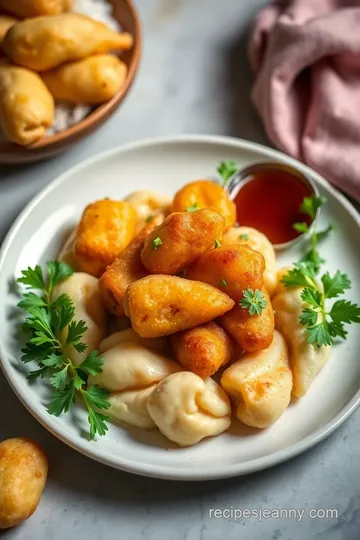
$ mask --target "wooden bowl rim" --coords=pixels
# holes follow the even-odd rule
[[[124,83],[119,91],[110,100],[103,104],[99,105],[82,120],[76,124],[56,134],[44,137],[32,144],[27,146],[18,145],[9,141],[0,144],[0,153],[2,154],[7,151],[2,147],[4,143],[10,148],[11,146],[11,152],[20,154],[23,152],[31,153],[31,150],[37,150],[41,149],[64,142],[65,139],[70,138],[78,139],[96,124],[111,114],[115,110],[117,105],[125,96],[132,83],[137,71],[139,63],[142,43],[142,32],[139,14],[134,4],[133,0],[124,0],[128,6],[134,21],[135,30],[134,35],[134,47],[130,62],[128,66],[128,72]]]

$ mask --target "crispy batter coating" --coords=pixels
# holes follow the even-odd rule
[[[263,285],[263,274],[265,266],[265,262],[263,256],[259,253],[253,250],[248,246],[233,245],[214,249],[204,254],[193,263],[186,271],[186,278],[193,280],[202,281],[207,283],[222,290],[236,301],[240,300],[243,295],[243,291],[248,288],[261,289]]]
[[[148,223],[106,270],[99,281],[99,288],[106,307],[111,313],[117,316],[124,316],[123,301],[127,287],[132,283],[148,275],[148,271],[144,267],[141,261],[141,252],[144,244],[144,240],[152,230],[160,224],[163,220],[162,214],[158,214]]]
[[[44,83],[38,74],[19,66],[15,66],[4,63],[0,65],[0,125],[7,138],[11,141],[24,146],[34,143],[46,134],[47,129],[52,125],[54,118],[55,104],[52,96]]]
[[[185,369],[191,371],[203,378],[210,377],[222,366],[227,364],[232,358],[234,351],[234,345],[231,339],[223,329],[218,325],[211,321],[195,328],[186,330],[178,333],[171,336],[171,343],[177,360]]]
[[[246,354],[239,360],[226,369],[221,378],[221,384],[228,395],[234,400],[236,417],[245,424],[258,428],[267,428],[279,419],[290,403],[292,386],[292,374],[289,364],[289,355],[286,343],[281,334],[275,331],[273,340],[270,346],[265,350]]]
[[[204,253],[214,247],[215,240],[221,240],[224,227],[224,219],[218,212],[211,209],[207,208],[196,211],[170,214],[161,225],[156,228],[146,239],[141,255],[142,262],[150,273],[172,275],[182,270]]]
[[[110,29],[104,24],[89,17],[76,13],[66,13],[58,15],[34,17],[20,22],[11,27],[5,36],[2,46],[8,57],[15,63],[35,71],[44,71],[52,69],[67,62],[87,57],[91,55],[104,53],[119,49],[130,49],[133,43],[133,37],[127,33],[118,33]]]
[[[277,282],[277,268],[275,251],[274,247],[268,238],[261,232],[251,227],[239,226],[241,227],[233,227],[226,231],[223,236],[222,245],[235,245],[233,244],[249,245],[252,249],[261,253],[265,259],[264,286],[271,297],[274,293]]]
[[[0,42],[2,42],[5,35],[9,28],[13,26],[19,20],[11,16],[3,14],[1,14],[0,17]],[[1,5],[1,0],[0,1],[0,7]]]
[[[127,66],[116,55],[106,54],[98,54],[59,66],[53,69],[42,73],[42,78],[51,93],[55,99],[77,104],[82,103],[92,105],[99,104],[109,100],[117,93],[124,83],[127,75]]]
[[[29,439],[23,438],[12,438],[4,441],[0,443],[0,529],[4,529],[19,525],[29,517],[36,509],[46,482],[48,466],[47,460],[45,455],[41,448],[35,443]]]
[[[78,269],[93,275],[96,277],[100,277],[107,267],[125,248],[130,242],[135,234],[136,220],[137,220],[136,213],[130,204],[122,201],[117,201],[104,199],[95,202],[87,206],[84,211],[80,222],[77,229],[76,238],[74,248],[74,254]]]
[[[236,220],[236,206],[229,198],[227,191],[219,185],[210,180],[199,180],[187,184],[181,189],[175,195],[172,207],[172,212],[184,212],[188,208],[196,206],[196,208],[211,208],[217,211],[224,217],[226,229],[233,226]]]
[[[225,294],[210,285],[173,276],[155,275],[146,277],[131,284],[126,291],[124,302],[124,313],[131,318],[133,329],[142,337],[159,337],[197,326],[223,314],[231,309],[234,305],[234,301]]]
[[[4,0],[0,0],[0,7],[13,14],[23,18],[35,17],[41,15],[56,15],[67,11],[71,8],[72,0]]]
[[[267,306],[262,311],[261,315],[254,315],[250,316],[248,309],[244,309],[237,305],[229,312],[222,316],[219,320],[219,324],[235,339],[242,349],[249,352],[253,352],[265,349],[270,346],[273,338],[274,328],[274,314],[269,295],[265,289],[263,289],[264,296],[267,302]]]

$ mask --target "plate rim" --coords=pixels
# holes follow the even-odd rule
[[[101,455],[96,453],[96,445],[84,439],[74,440],[73,436],[66,433],[62,426],[54,424],[45,407],[41,409],[31,404],[22,393],[22,384],[18,383],[15,371],[7,359],[0,334],[0,365],[5,378],[20,401],[42,426],[67,445],[88,457],[104,464],[123,471],[149,477],[174,480],[201,481],[233,477],[252,473],[271,467],[288,460],[306,451],[326,438],[331,434],[353,414],[360,404],[360,387],[352,398],[326,425],[319,428],[291,446],[249,461],[232,464],[226,467],[218,466],[210,470],[197,471],[196,469],[178,470],[172,466],[147,464],[135,465],[127,459],[120,456],[114,457],[102,448]],[[91,156],[66,170],[51,181],[31,199],[19,214],[8,231],[0,248],[0,272],[8,250],[21,225],[37,204],[50,192],[65,181],[68,176],[78,172],[92,164],[123,153],[151,146],[174,145],[181,143],[223,144],[239,149],[256,152],[271,159],[276,159],[289,164],[315,179],[315,181],[329,191],[334,198],[339,201],[360,228],[360,215],[354,206],[323,177],[306,165],[287,155],[270,147],[251,141],[224,136],[208,135],[180,135],[172,136],[148,138],[118,146]]]

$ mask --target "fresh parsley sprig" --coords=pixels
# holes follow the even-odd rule
[[[294,265],[295,267],[282,277],[281,282],[287,287],[303,287],[301,298],[305,304],[305,307],[300,315],[300,323],[306,327],[306,334],[308,342],[319,347],[333,344],[335,337],[346,339],[347,333],[343,325],[353,323],[360,323],[360,306],[345,299],[337,300],[330,307],[327,301],[338,297],[351,287],[351,283],[347,275],[338,271],[332,276],[327,272],[321,276],[321,285],[317,282],[314,266],[311,262],[301,262]]]
[[[328,235],[334,228],[333,224],[329,224],[323,231],[317,231],[317,226],[315,220],[318,209],[322,207],[327,201],[325,197],[321,196],[312,196],[308,197],[305,197],[299,209],[300,212],[309,216],[314,223],[312,232],[306,222],[293,223],[293,228],[298,232],[307,234],[310,241],[310,249],[301,257],[301,262],[311,262],[315,271],[318,272],[324,260],[320,255],[318,249],[318,243]]]
[[[257,289],[247,288],[243,293],[243,298],[239,301],[239,305],[244,309],[248,309],[250,316],[257,315],[261,315],[262,311],[267,307],[267,301],[263,293],[261,290]]]
[[[239,167],[238,163],[234,160],[226,160],[221,162],[217,168],[217,171],[219,175],[222,180],[222,187],[225,187],[230,178],[234,175],[236,171],[238,171]]]
[[[26,314],[25,325],[29,338],[23,350],[21,360],[26,363],[35,361],[38,366],[36,370],[30,372],[28,376],[29,380],[48,377],[50,385],[55,389],[48,406],[48,412],[53,415],[58,416],[63,412],[67,413],[78,397],[82,398],[87,410],[90,429],[90,439],[94,438],[96,434],[105,435],[109,418],[98,411],[111,407],[108,399],[109,393],[104,389],[97,386],[87,386],[87,379],[89,375],[96,375],[102,371],[103,360],[97,351],[91,351],[80,365],[76,366],[71,359],[69,353],[69,346],[73,347],[79,352],[85,352],[86,346],[82,339],[87,329],[85,321],[74,321],[75,308],[69,296],[65,294],[60,295],[56,300],[52,300],[53,288],[73,274],[72,268],[63,262],[49,261],[46,265],[47,275],[44,275],[40,266],[23,270],[21,276],[17,281],[25,286],[28,292],[24,293],[18,305]]]

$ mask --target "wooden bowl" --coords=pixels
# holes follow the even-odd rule
[[[120,57],[128,67],[127,78],[119,91],[111,100],[97,107],[85,118],[75,125],[59,133],[43,138],[31,145],[24,147],[10,142],[0,141],[0,164],[28,163],[51,157],[64,151],[102,125],[106,120],[120,105],[130,88],[134,80],[138,67],[141,49],[141,28],[139,16],[132,0],[108,0],[113,6],[113,15],[118,21],[123,31],[131,33],[134,39],[134,44],[131,50],[122,52]]]

